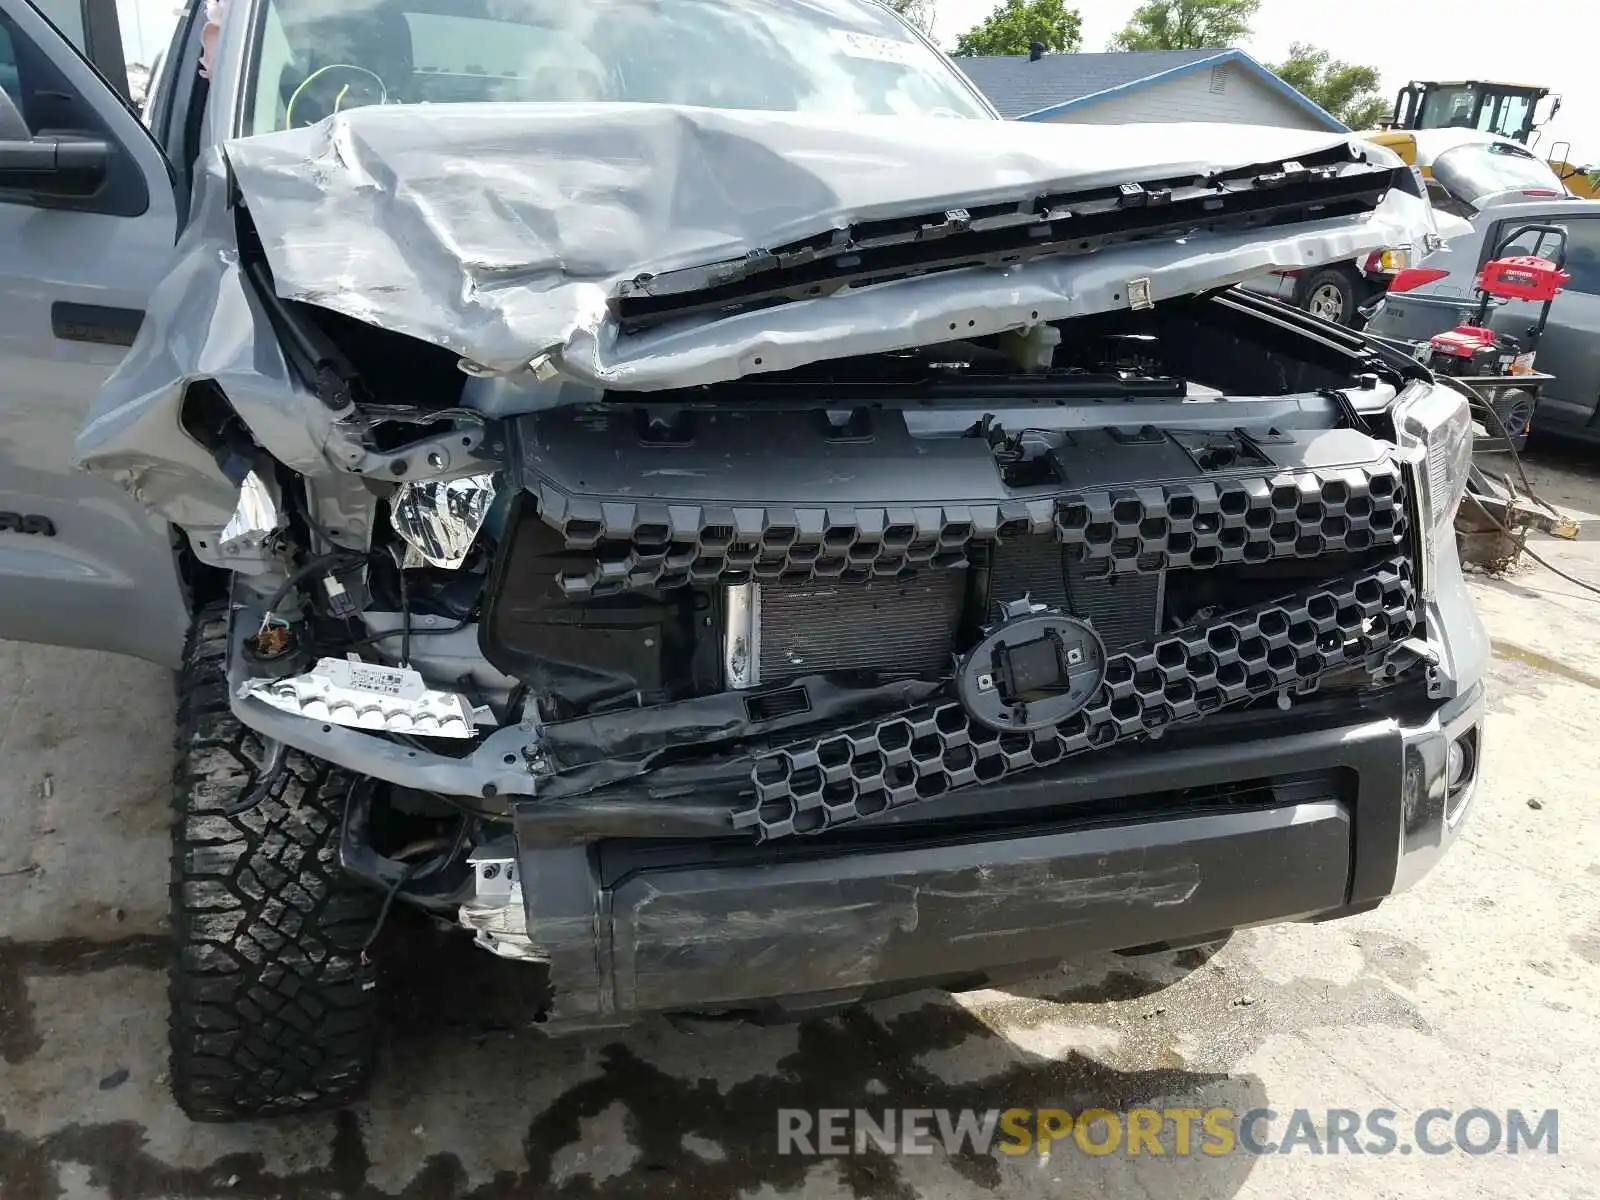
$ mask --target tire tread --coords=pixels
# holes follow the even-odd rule
[[[382,897],[343,875],[338,858],[339,823],[353,776],[293,750],[273,790],[256,808],[231,816],[225,810],[254,786],[266,757],[262,740],[231,714],[225,678],[228,619],[226,604],[216,604],[198,613],[186,648],[179,687],[170,899],[173,954],[169,976],[171,1085],[179,1106],[195,1120],[218,1121],[321,1110],[344,1104],[361,1093],[371,1072],[376,1047],[378,1010],[374,971],[360,954],[377,918]]]

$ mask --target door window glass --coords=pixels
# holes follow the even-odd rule
[[[1600,295],[1600,218],[1579,218],[1566,223],[1569,235],[1566,269],[1571,276],[1570,290]]]
[[[1495,106],[1495,119],[1489,130],[1505,136],[1516,138],[1523,132],[1524,125],[1528,118],[1531,102],[1527,96],[1519,95],[1509,95],[1499,98]]]
[[[15,101],[29,130],[36,136],[79,137],[104,141],[109,151],[104,185],[93,197],[43,199],[25,189],[0,193],[0,202],[130,217],[141,215],[149,206],[149,194],[144,174],[91,100],[67,77],[53,55],[60,57],[63,49],[55,34],[48,34],[42,46],[24,33],[4,11],[0,11],[0,78],[5,81],[7,94]]]
[[[1583,217],[1561,221],[1544,222],[1557,225],[1568,232],[1565,269],[1572,278],[1565,289],[1600,295],[1600,218]],[[1557,252],[1557,240],[1552,234],[1527,231],[1521,234],[1501,252],[1500,257],[1533,256],[1554,260]],[[1497,238],[1504,238],[1516,228],[1516,223],[1506,222],[1499,227]],[[1493,254],[1494,246],[1487,248]],[[1530,222],[1537,218],[1524,218]]]
[[[13,44],[9,31],[4,24],[0,22],[0,90],[5,92],[19,112],[23,112],[23,104],[17,60]]]
[[[80,0],[31,0],[36,8],[77,48],[81,51],[85,50],[86,41]]]

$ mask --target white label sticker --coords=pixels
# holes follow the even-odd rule
[[[833,30],[833,38],[843,53],[855,57],[913,65],[919,47],[914,43],[846,30]]]
[[[346,660],[324,659],[318,663],[317,673],[325,676],[334,687],[386,698],[412,700],[421,696],[427,688],[419,673],[414,670]]]
[[[397,698],[402,694],[406,680],[406,672],[371,666],[351,666],[349,671],[351,688]]]

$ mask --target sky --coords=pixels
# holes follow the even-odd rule
[[[1383,91],[1390,97],[1409,80],[1483,78],[1548,86],[1565,97],[1560,115],[1542,132],[1541,151],[1562,140],[1572,143],[1574,162],[1600,164],[1600,45],[1584,36],[1592,24],[1593,0],[1263,0],[1252,38],[1242,47],[1263,63],[1283,59],[1292,41],[1307,41],[1331,51],[1336,58],[1377,67],[1383,74]],[[148,63],[167,43],[183,0],[117,0],[129,60]],[[1101,51],[1137,5],[1138,0],[1075,0],[1084,20],[1084,49]],[[942,45],[951,46],[959,33],[984,18],[997,0],[938,0],[935,35]]]
[[[1584,35],[1596,25],[1594,0],[1264,0],[1254,23],[1254,35],[1242,48],[1264,64],[1284,59],[1292,42],[1305,41],[1329,50],[1335,58],[1380,69],[1384,94],[1390,98],[1410,80],[1487,79],[1549,87],[1564,97],[1561,112],[1543,131],[1538,148],[1547,153],[1553,141],[1570,141],[1575,162],[1600,163],[1600,44]],[[1103,50],[1138,5],[1138,0],[1068,0],[1083,16],[1084,50]],[[984,18],[998,0],[939,0],[934,35],[948,49],[960,33]]]

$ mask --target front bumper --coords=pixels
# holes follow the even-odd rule
[[[755,846],[741,840],[566,842],[533,801],[515,805],[517,842],[491,872],[519,880],[495,903],[463,908],[462,918],[486,946],[505,955],[549,963],[555,1000],[552,1018],[577,1026],[619,1023],[647,1011],[794,1009],[925,984],[974,984],[1019,967],[1097,951],[1190,941],[1245,925],[1348,915],[1412,885],[1438,860],[1463,825],[1481,767],[1482,688],[1477,687],[1411,724],[1393,717],[1272,737],[1164,743],[1108,754],[1088,764],[1069,764],[865,821],[847,836]],[[1449,787],[1449,744],[1471,740],[1470,774]],[[1172,798],[1249,782],[1224,802]],[[1004,833],[973,824],[1003,813]]]

